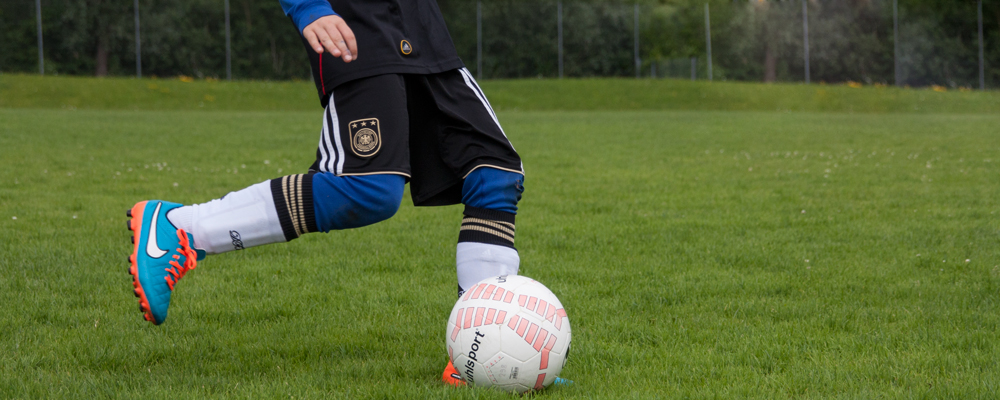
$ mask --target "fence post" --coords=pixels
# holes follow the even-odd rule
[[[810,49],[809,42],[808,15],[807,0],[802,0],[803,24],[804,53],[804,61],[805,83],[810,84],[810,57],[809,53]]]
[[[706,2],[704,7],[705,11],[705,31],[706,37],[707,59],[707,70],[708,80],[713,81],[712,62],[711,37],[710,17],[709,4]]]
[[[894,81],[896,86],[901,86],[900,77],[899,47],[898,22],[898,0],[893,0],[893,26],[894,48]]]
[[[39,67],[39,71],[40,75],[44,75],[44,61],[43,42],[42,25],[41,4],[40,0],[36,0],[36,8],[37,30],[37,43],[38,51]]]
[[[134,0],[134,16],[135,34],[136,68],[136,78],[142,78],[141,48],[140,27],[139,0]]]
[[[477,70],[478,80],[482,80],[482,21],[481,14],[481,0],[477,0],[476,16],[477,36]]]
[[[562,2],[561,0],[557,2],[557,14],[558,36],[558,75],[560,79],[563,78],[563,74],[564,70],[563,65],[563,19]]]
[[[983,18],[982,0],[978,0],[978,29],[979,51],[979,76],[980,90],[985,90],[985,70],[984,47]]]
[[[232,80],[231,67],[231,47],[230,24],[230,13],[229,0],[224,0],[225,8],[225,22],[226,44],[226,74],[227,80]]]
[[[638,3],[634,3],[634,55],[635,69],[636,79],[640,78],[641,60],[639,54],[639,7]]]

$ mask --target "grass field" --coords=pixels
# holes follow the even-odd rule
[[[517,217],[522,273],[544,282],[560,297],[573,324],[573,351],[562,375],[577,384],[549,389],[537,398],[1000,398],[1000,312],[1000,115],[990,112],[992,93],[911,92],[938,97],[927,112],[892,112],[896,99],[866,107],[866,113],[830,112],[818,106],[800,112],[683,110],[666,103],[604,111],[588,106],[505,106],[498,116],[527,167],[526,192]],[[208,112],[186,103],[160,110],[138,100],[121,101],[110,83],[99,106],[72,109],[12,88],[32,86],[7,75],[0,83],[0,193],[0,398],[280,398],[512,398],[492,391],[448,388],[438,381],[447,358],[444,342],[445,320],[454,300],[454,252],[461,206],[416,209],[406,197],[398,215],[385,222],[357,230],[308,235],[293,242],[215,256],[204,261],[177,286],[167,323],[157,328],[141,320],[126,271],[129,243],[124,211],[137,201],[155,197],[184,203],[201,202],[267,179],[304,170],[311,163],[320,124],[319,110],[275,109],[267,104],[294,104],[300,91],[280,87],[264,105],[247,101]],[[501,104],[533,98],[532,81],[492,82]],[[807,96],[818,87],[745,85],[760,97]],[[615,84],[600,81],[543,82],[565,93]],[[268,95],[265,83],[227,83],[232,91]],[[965,95],[976,95],[977,112],[959,113]],[[100,87],[105,81],[79,79],[79,86]]]
[[[597,110],[610,111],[659,110],[727,111],[879,113],[940,113],[959,114],[1000,113],[1000,91],[957,91],[937,92],[930,89],[910,89],[870,86],[855,88],[844,85],[761,84],[733,82],[693,82],[681,80],[590,79],[528,80],[482,81],[483,90],[489,94],[491,105],[499,111],[542,111]],[[0,108],[115,109],[156,111],[173,110],[228,111],[314,111],[318,105],[315,87],[311,82],[268,82],[182,81],[178,79],[156,79],[53,77],[0,74]]]

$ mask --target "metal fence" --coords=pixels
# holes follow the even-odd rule
[[[983,1],[946,4],[944,12],[925,5],[910,7],[907,0],[831,1],[807,0],[772,1],[683,2],[663,4],[638,4],[595,2],[477,2],[475,11],[471,5],[450,10],[449,24],[463,59],[476,59],[474,71],[483,78],[568,77],[605,76],[753,81],[816,82],[853,82],[872,84],[982,88],[1000,83],[1000,2],[988,3],[987,13],[996,19],[984,21]],[[471,31],[474,23],[476,35],[462,33]]]
[[[780,82],[845,82],[983,89],[1000,85],[1000,1],[984,0],[945,3],[913,0],[660,1],[635,3],[603,1],[495,1],[439,0],[439,4],[461,57],[476,75],[484,79],[543,77],[547,78],[607,76]],[[81,42],[97,59],[94,73],[143,76],[143,54],[153,60],[146,65],[158,74],[266,79],[309,78],[308,66],[296,33],[273,0],[236,0],[241,15],[231,23],[230,0],[192,2],[181,12],[150,0],[134,0],[126,18],[108,18],[119,44],[109,44],[114,66],[91,43]],[[26,18],[36,19],[38,73],[89,74],[85,67],[58,60],[46,69],[46,42],[56,42],[55,51],[64,49],[66,31],[42,29],[65,21],[44,12],[42,0],[34,0],[34,15],[27,15],[26,1],[0,0],[0,28],[11,39],[0,45],[0,52],[14,55],[0,58],[0,71],[25,71],[28,42],[23,38]],[[167,43],[162,32],[174,22],[191,19],[206,19],[196,24],[201,36],[187,40],[185,28],[169,34],[180,38]],[[252,24],[262,19],[267,21],[264,34]],[[198,49],[175,52],[170,47],[190,46]],[[176,53],[186,53],[186,58],[169,59]],[[141,25],[142,19],[152,19],[153,23]],[[102,11],[109,15],[125,10]],[[64,9],[80,11],[64,4]]]

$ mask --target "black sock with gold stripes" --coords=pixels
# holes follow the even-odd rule
[[[303,234],[318,231],[313,202],[313,191],[312,186],[313,174],[297,174],[270,180],[272,194],[275,207],[286,242],[297,238]]]
[[[459,297],[468,288],[484,279],[501,275],[517,275],[519,267],[519,255],[514,247],[515,229],[515,214],[502,211],[474,207],[466,205],[457,247],[456,260]]]
[[[494,210],[466,206],[458,242],[474,242],[490,244],[514,248],[515,224],[515,214]]]

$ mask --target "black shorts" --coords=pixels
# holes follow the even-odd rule
[[[460,204],[463,180],[472,171],[481,167],[490,167],[523,174],[521,160],[500,126],[491,107],[472,76],[465,68],[435,74],[422,75],[402,74],[386,74],[351,81],[334,87],[325,113],[316,161],[310,169],[315,172],[326,172],[341,176],[396,174],[408,177],[413,204],[420,206]]]

